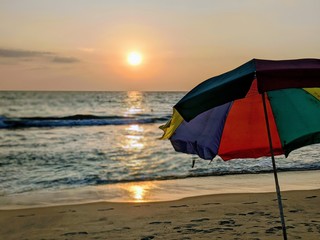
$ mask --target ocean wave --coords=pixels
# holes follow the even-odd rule
[[[156,116],[148,114],[138,114],[130,116],[102,116],[83,114],[78,114],[74,115],[59,117],[38,117],[40,116],[32,117],[16,117],[12,118],[3,116],[0,116],[0,129],[28,128],[35,127],[61,127],[84,126],[90,126],[113,125],[120,125],[141,124],[162,123],[168,120],[171,116]]]
[[[52,180],[48,181],[44,180],[36,183],[41,184],[47,186],[56,185],[54,184],[63,185],[70,185],[68,186],[77,185],[101,185],[123,183],[138,182],[153,181],[174,180],[191,178],[204,177],[222,176],[233,175],[256,174],[264,174],[273,173],[273,169],[268,169],[256,171],[249,169],[241,169],[243,170],[220,171],[216,171],[212,172],[208,171],[204,172],[194,172],[190,171],[188,174],[176,175],[154,176],[131,177],[115,179],[104,179],[97,175],[88,175],[81,179],[64,178],[60,179]],[[278,168],[276,172],[290,172],[309,171],[320,170],[320,164],[305,164],[304,166],[296,167],[290,167]]]
[[[92,180],[89,184],[98,185],[112,184],[121,183],[139,182],[150,181],[174,180],[191,178],[204,177],[222,176],[233,175],[256,174],[264,174],[273,173],[272,169],[267,170],[253,171],[249,169],[246,170],[232,171],[208,172],[190,172],[189,174],[181,175],[172,175],[153,177],[130,178],[126,179],[112,179],[114,180],[108,179],[90,179]],[[307,165],[299,167],[293,167],[279,168],[278,167],[277,172],[290,172],[309,171],[320,170],[320,165],[315,165],[305,166]]]

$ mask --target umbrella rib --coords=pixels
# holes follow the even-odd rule
[[[265,118],[268,135],[269,144],[270,148],[270,152],[272,161],[274,176],[276,188],[278,204],[280,213],[281,222],[282,226],[283,238],[285,240],[287,240],[287,235],[285,221],[284,217],[282,201],[280,188],[278,178],[276,165],[275,161],[271,135],[268,117],[265,99],[265,92],[264,92],[261,94],[263,103],[264,111]]]

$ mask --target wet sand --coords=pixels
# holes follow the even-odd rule
[[[253,193],[274,192],[275,188],[273,172],[268,174],[246,174],[218,176],[202,177],[156,181],[147,181],[100,185],[79,187],[75,189],[64,189],[31,191],[19,194],[5,195],[0,193],[0,210],[43,207],[50,206],[80,204],[96,202],[146,202],[171,201],[191,197],[207,195],[237,193]],[[278,175],[282,191],[303,190],[311,190],[320,188],[320,184],[319,171],[299,171],[297,172],[279,172]]]
[[[173,239],[256,239],[282,239],[282,233],[275,193],[238,193],[236,194],[222,194],[192,197],[174,201],[138,203],[112,203],[104,202],[74,205],[70,205],[12,210],[0,210],[0,239],[37,239],[41,240],[56,239]],[[288,239],[320,239],[320,190],[300,190],[298,191],[287,191],[282,193],[287,226]]]

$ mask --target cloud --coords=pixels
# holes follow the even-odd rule
[[[79,59],[71,57],[61,57],[57,56],[53,58],[52,61],[52,62],[57,63],[67,63],[65,64],[71,63],[75,63],[80,61]]]
[[[33,51],[24,50],[12,49],[1,49],[0,47],[0,57],[9,58],[29,58],[45,56],[49,56],[53,54],[54,53],[49,52]]]
[[[0,48],[0,58],[11,59],[17,59],[14,61],[41,59],[51,62],[56,63],[64,64],[68,64],[80,62],[80,60],[76,58],[72,57],[65,57],[53,52],[37,51],[24,50],[16,49],[10,49]]]

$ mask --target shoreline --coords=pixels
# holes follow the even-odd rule
[[[226,193],[184,198],[179,200],[159,202],[130,202],[125,203],[107,202],[101,202],[72,205],[67,205],[11,210],[0,210],[0,224],[7,227],[0,228],[0,239],[6,239],[133,239],[149,240],[154,239],[177,239],[181,240],[194,239],[258,239],[262,240],[273,239],[282,239],[282,234],[278,208],[275,193]],[[288,239],[306,239],[315,240],[319,238],[320,232],[320,208],[319,204],[320,189],[316,190],[299,190],[282,192],[284,211],[287,227]]]
[[[0,196],[0,210],[19,209],[81,204],[105,202],[110,203],[143,203],[173,201],[190,197],[209,195],[231,194],[244,193],[262,193],[275,192],[273,173],[264,173],[260,174],[247,174],[201,177],[171,180],[161,180],[141,182],[119,183],[106,185],[88,186],[75,189],[53,190],[43,190],[5,196]],[[319,170],[313,171],[279,172],[278,174],[281,190],[282,192],[298,190],[312,190],[320,188]]]

